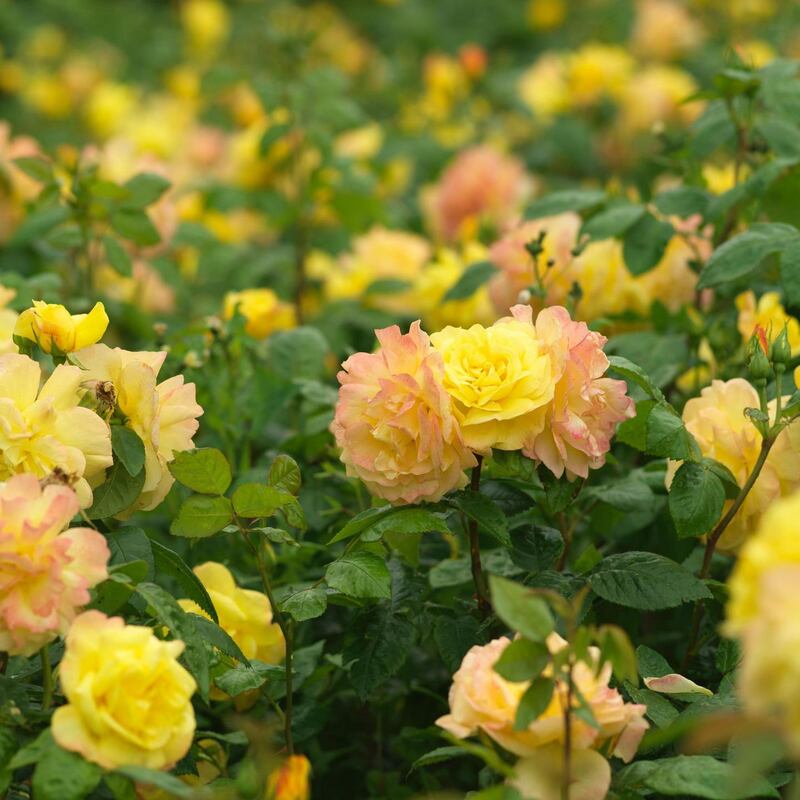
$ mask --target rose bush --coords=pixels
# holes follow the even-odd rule
[[[792,4],[765,0],[633,0],[629,3],[510,0],[483,3],[176,0],[169,2],[0,3],[0,795],[15,800],[259,800],[465,798],[472,800],[637,800],[666,797],[744,800],[796,795],[800,760],[797,513],[800,494],[800,224],[795,199],[800,178],[800,18]]]

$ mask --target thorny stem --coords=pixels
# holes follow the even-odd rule
[[[288,755],[293,755],[294,751],[292,732],[293,697],[292,672],[293,644],[293,631],[290,623],[279,609],[274,596],[261,549],[258,544],[253,542],[248,538],[251,548],[255,552],[257,566],[263,587],[269,601],[274,617],[284,636],[286,647],[285,667],[286,677],[286,698],[284,720],[285,741]]]
[[[46,711],[51,708],[53,696],[53,682],[52,667],[49,654],[48,646],[44,645],[40,651],[43,674],[43,683],[42,710]]]
[[[758,458],[748,478],[731,506],[709,535],[706,544],[703,562],[699,575],[701,579],[707,578],[717,543],[740,509],[757,480],[776,439],[776,435],[771,435],[763,438]],[[682,663],[683,670],[694,656],[699,632],[704,613],[704,607],[701,601],[697,600],[695,605],[688,647]]]
[[[488,598],[486,582],[481,563],[477,521],[470,518],[468,527],[469,535],[472,574],[476,592],[478,607],[482,615],[487,616],[491,613],[491,605]],[[482,456],[476,454],[477,465],[472,469],[470,490],[475,493],[479,492],[482,461]]]

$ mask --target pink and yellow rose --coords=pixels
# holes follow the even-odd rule
[[[444,386],[444,367],[441,355],[431,347],[429,338],[416,321],[404,336],[396,325],[376,332],[380,346],[376,353],[357,353],[345,361],[337,377],[341,385],[332,430],[348,475],[360,478],[374,494],[395,503],[413,503],[425,500],[438,501],[445,493],[466,484],[465,469],[475,465],[475,459],[463,441],[451,400]]]
[[[65,528],[81,506],[74,491],[65,485],[50,484],[42,488],[35,475],[21,474],[0,485],[0,650],[27,657],[57,637],[66,633],[79,608],[89,602],[89,590],[107,577],[108,547],[104,536],[89,528]]]

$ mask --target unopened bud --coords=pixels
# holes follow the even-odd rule
[[[775,365],[780,365],[785,368],[791,360],[792,354],[788,336],[788,330],[785,325],[783,329],[773,342],[771,351],[772,359]]]
[[[763,345],[758,336],[754,334],[749,343],[748,348],[748,369],[750,378],[756,381],[765,381],[769,378],[771,371],[769,360],[765,351]]]

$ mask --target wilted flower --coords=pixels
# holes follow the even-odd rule
[[[34,300],[33,307],[22,312],[18,318],[14,332],[15,336],[26,339],[37,344],[47,353],[69,353],[96,343],[102,338],[109,323],[109,319],[101,302],[96,303],[88,314],[71,315],[63,305],[46,303]]]
[[[587,478],[589,468],[596,469],[603,465],[617,424],[636,414],[633,401],[626,395],[626,382],[603,377],[610,363],[602,350],[607,338],[598,333],[590,331],[585,323],[572,320],[564,307],[549,307],[540,312],[536,318],[535,329],[538,337],[547,345],[558,368],[554,397],[543,430],[526,442],[522,453],[544,463],[557,478],[565,472],[570,479],[576,476]],[[532,309],[527,306],[515,306],[511,310],[514,318],[532,325]]]
[[[36,477],[30,474],[16,475],[0,486],[0,650],[16,655],[28,656],[67,631],[79,608],[89,602],[89,589],[107,577],[108,545],[100,533],[88,528],[64,529],[81,506],[74,491],[66,486],[51,483],[42,489]]]
[[[488,328],[477,324],[466,329],[449,326],[431,336],[431,342],[444,361],[444,386],[453,399],[455,414],[460,424],[464,440],[474,451],[488,452],[491,448],[517,450],[542,431],[554,392],[558,366],[532,326],[513,318],[503,318]]]
[[[334,420],[331,427],[348,474],[360,478],[373,493],[394,503],[412,503],[424,500],[438,501],[446,492],[466,484],[464,469],[475,465],[475,459],[462,440],[450,397],[444,387],[444,369],[441,356],[432,349],[428,336],[415,321],[408,334],[401,335],[397,325],[376,332],[380,347],[374,354],[357,353],[344,362],[338,376],[341,386]]]
[[[160,641],[150,627],[126,624],[121,617],[109,617],[98,611],[87,611],[75,620],[67,636],[65,653],[59,667],[59,679],[68,703],[56,709],[52,719],[52,735],[59,745],[111,770],[124,765],[137,765],[159,770],[170,767],[185,755],[191,745],[195,729],[195,719],[191,699],[196,687],[194,679],[177,660],[184,648],[183,641]]]
[[[285,330],[295,327],[297,323],[296,313],[293,305],[280,300],[273,290],[266,288],[257,288],[234,292],[229,292],[224,298],[224,315],[226,319],[231,319],[237,309],[246,319],[245,331],[253,337],[259,339],[264,339],[277,330]]]
[[[112,463],[110,432],[105,422],[91,410],[80,406],[83,375],[77,366],[59,365],[40,389],[41,369],[38,363],[24,355],[8,354],[0,356],[0,480],[5,480],[15,474],[30,473],[41,479],[57,472],[74,487],[83,508],[92,503],[92,487],[102,482],[104,472]]]

